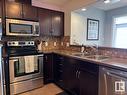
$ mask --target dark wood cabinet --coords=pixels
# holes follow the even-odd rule
[[[0,17],[2,17],[2,0],[0,0]]]
[[[28,4],[23,4],[23,18],[27,19],[28,20],[34,20],[38,21],[38,8],[36,7],[34,7]]]
[[[49,53],[50,54],[44,54],[44,83],[46,84],[52,82],[53,82],[54,77],[53,74],[53,55]]]
[[[98,84],[99,78],[98,80],[99,74],[99,67],[98,65],[93,63],[87,62],[77,59],[70,57],[57,54],[45,54],[44,57],[44,78],[46,83],[53,82],[54,79],[54,81],[58,86],[69,92],[73,95],[98,95]]]
[[[22,5],[20,3],[12,2],[7,2],[6,5],[6,17],[11,18],[22,18]]]
[[[65,88],[65,83],[64,85],[65,81],[63,79],[65,78],[62,76],[66,75],[64,73],[66,72],[63,71],[64,67],[64,57],[60,55],[56,54],[54,54],[53,57],[54,71],[54,82],[58,85],[63,88]]]
[[[36,7],[32,6],[29,4],[25,4],[21,3],[13,2],[6,0],[6,17],[9,18],[25,19],[28,20],[36,20],[37,22],[38,18],[38,9]]]
[[[65,73],[66,75],[66,77],[65,78],[67,82],[66,85],[67,83],[67,89],[71,94],[75,95],[79,95],[80,90],[79,87],[78,71],[78,69],[79,65],[78,67],[79,60],[68,57],[65,57],[64,63],[66,64],[65,68],[67,69],[63,69],[66,71],[63,71],[67,73]]]
[[[39,16],[40,30],[40,35],[43,36],[48,36],[46,35],[50,36],[51,34],[51,14],[50,16],[51,11],[49,10],[43,9],[39,9]]]
[[[80,95],[98,95],[98,77],[99,69],[98,65],[92,63],[86,62],[84,63],[86,64],[80,64],[79,71],[79,76],[78,74],[79,78],[80,90]]]
[[[41,34],[43,36],[63,36],[64,34],[64,14],[65,13],[56,11],[45,9],[41,9],[40,7],[39,12],[39,20],[40,24]]]
[[[80,70],[80,79],[79,77],[80,81],[79,79],[80,83],[80,95],[98,95],[98,78],[96,77],[99,77],[95,75],[83,70]]]
[[[13,0],[13,1],[25,4],[27,4],[31,5],[32,4],[32,0]]]
[[[55,61],[54,66],[55,64],[54,73],[55,77],[54,77],[56,84],[57,84],[61,87],[69,92],[74,95],[98,95],[98,78],[99,68],[97,64],[96,66],[96,64],[83,61],[70,57],[60,55],[56,54],[55,53],[54,63]]]
[[[63,36],[64,34],[64,13],[62,12],[53,11],[52,14],[52,27],[51,31],[52,35],[57,36]]]

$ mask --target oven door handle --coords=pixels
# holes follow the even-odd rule
[[[13,62],[19,61],[18,60],[18,59],[14,59]]]
[[[42,54],[40,55],[36,55],[39,57],[43,57],[45,55]]]

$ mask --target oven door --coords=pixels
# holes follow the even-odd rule
[[[29,66],[25,64],[25,61],[20,61],[26,56],[12,57],[10,58],[9,61],[10,77],[10,83],[19,82],[25,80],[36,78],[41,77],[43,77],[43,55],[33,55],[38,58],[37,59],[37,60],[34,64],[34,70],[31,72],[26,71],[25,66]]]

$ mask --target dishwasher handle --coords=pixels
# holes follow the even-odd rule
[[[104,72],[108,75],[112,76],[116,78],[122,78],[127,79],[127,76],[126,76],[124,71],[124,74],[122,71],[114,70],[111,69],[110,71],[110,69],[102,68]],[[126,73],[127,75],[127,71]]]

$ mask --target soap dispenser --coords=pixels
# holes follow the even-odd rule
[[[82,43],[81,49],[81,53],[83,53],[85,49],[83,44]]]

